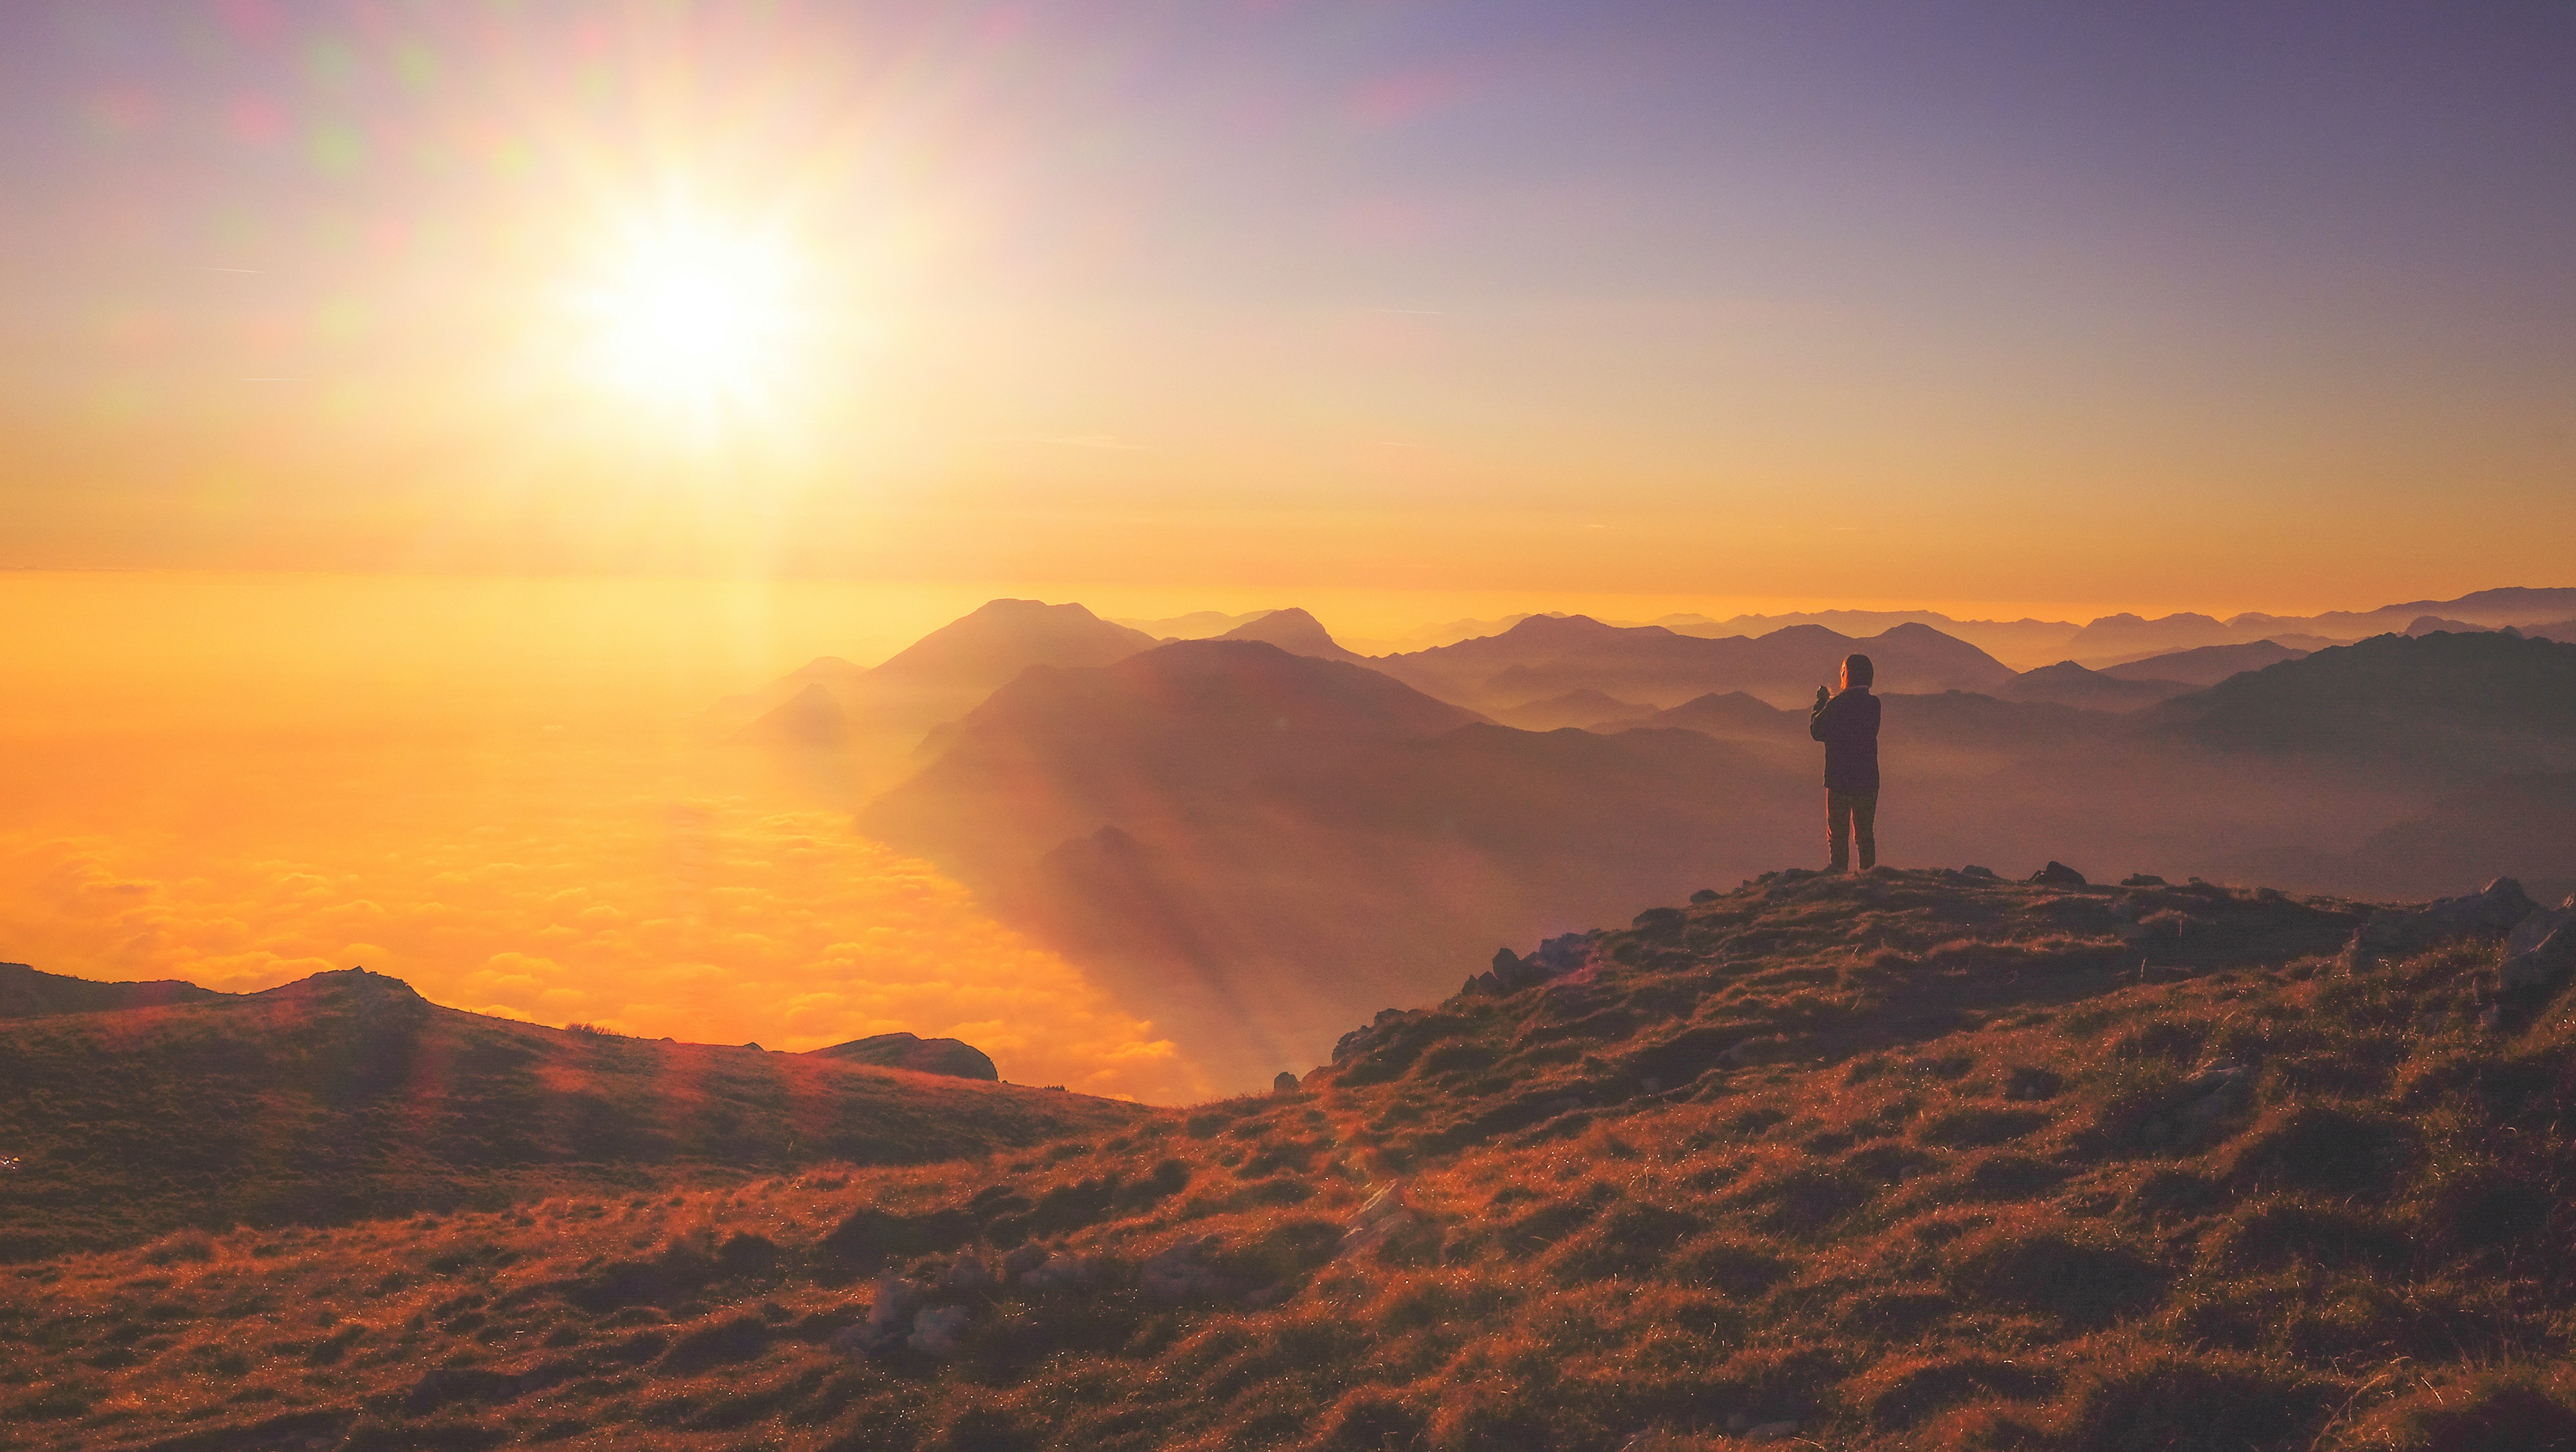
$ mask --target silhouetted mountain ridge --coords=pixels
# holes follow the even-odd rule
[[[0,1136],[20,1171],[0,1176],[0,1259],[129,1242],[189,1225],[319,1223],[532,1198],[566,1189],[621,1190],[683,1176],[777,1173],[818,1161],[921,1164],[1123,1121],[1129,1110],[1087,1097],[873,1067],[835,1059],[554,1029],[432,1005],[399,980],[356,969],[322,973],[263,992],[0,1021]]]
[[[1832,684],[1845,654],[1870,654],[1881,690],[2000,689],[2014,674],[1982,651],[1922,624],[1897,624],[1875,636],[1855,640],[1814,624],[1793,626],[1757,638],[1684,636],[1658,626],[1615,627],[1584,616],[1534,616],[1498,635],[1375,660],[1375,667],[1432,695],[1486,710],[1592,689],[1622,700],[1677,703],[1710,692],[1744,691],[1784,705],[1806,698],[1818,684]]]
[[[109,1011],[203,1001],[227,996],[182,980],[100,982],[42,972],[24,964],[0,963],[0,1020],[45,1017],[54,1015]]]

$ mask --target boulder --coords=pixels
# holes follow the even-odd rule
[[[1375,1246],[1411,1222],[1412,1216],[1403,1196],[1403,1182],[1399,1179],[1379,1189],[1346,1221],[1336,1256],[1348,1256]]]
[[[2056,860],[2052,860],[2028,879],[2031,883],[2057,886],[2080,887],[2087,885],[2087,880],[2080,872]]]
[[[1098,1262],[1091,1257],[1047,1255],[1041,1251],[1042,1260],[1019,1275],[1019,1285],[1029,1289],[1045,1289],[1057,1286],[1087,1284],[1098,1276]]]
[[[950,1305],[923,1310],[918,1314],[906,1344],[913,1350],[929,1356],[944,1358],[955,1355],[958,1340],[971,1320],[971,1312],[963,1305]]]
[[[1297,1092],[1300,1083],[1298,1075],[1292,1071],[1283,1070],[1275,1077],[1273,1085],[1274,1094],[1292,1094]]]
[[[942,1279],[943,1288],[953,1292],[973,1292],[988,1289],[996,1283],[993,1274],[980,1258],[971,1255],[961,1257],[952,1265]]]
[[[2506,989],[2549,988],[2565,980],[2576,967],[2576,894],[2557,909],[2531,912],[2507,935],[2500,980]]]
[[[1536,951],[1525,958],[1507,948],[1498,948],[1488,972],[1466,980],[1462,993],[1507,994],[1552,981],[1590,966],[1593,942],[1602,934],[1597,930],[1586,933],[1570,933],[1542,942]],[[1678,909],[1663,909],[1658,911],[1679,914]],[[1344,1056],[1337,1048],[1336,1061]]]
[[[1975,864],[1969,864],[1960,869],[1961,876],[1981,881],[2001,881],[1999,874],[1989,867]]]
[[[2168,885],[2162,877],[2151,874],[2138,873],[2123,879],[2120,885],[2127,888],[2160,887]]]
[[[883,1355],[904,1344],[910,1335],[914,1314],[922,1298],[922,1289],[900,1275],[888,1275],[878,1281],[874,1300],[864,1321],[836,1332],[830,1342],[834,1349],[871,1356]]]
[[[2421,908],[2392,908],[2373,913],[2355,932],[2345,952],[2353,966],[2360,967],[2404,957],[2462,937],[2501,937],[2539,911],[2515,879],[2499,877],[2478,894],[2438,900]]]
[[[884,1034],[810,1051],[816,1056],[918,1072],[997,1082],[999,1074],[992,1060],[977,1048],[956,1039],[924,1039],[907,1032]]]

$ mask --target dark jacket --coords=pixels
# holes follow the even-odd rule
[[[1881,702],[1864,687],[1854,686],[1817,704],[1811,713],[1811,738],[1826,743],[1825,784],[1830,791],[1846,793],[1876,793],[1880,785],[1877,744],[1881,720]]]

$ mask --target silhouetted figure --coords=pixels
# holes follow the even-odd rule
[[[1875,866],[1874,818],[1880,784],[1877,748],[1882,703],[1869,690],[1875,671],[1869,656],[1856,653],[1845,657],[1839,693],[1820,686],[1811,715],[1811,737],[1826,744],[1825,775],[1831,872],[1849,871],[1851,838],[1857,836],[1861,871]]]

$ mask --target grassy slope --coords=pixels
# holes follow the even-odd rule
[[[193,1004],[0,1022],[0,1151],[22,1162],[0,1178],[0,1259],[127,1244],[182,1228],[331,1223],[430,1209],[501,1205],[558,1191],[636,1189],[685,1179],[777,1173],[815,1162],[908,1163],[944,1159],[1125,1122],[1136,1111],[1083,1096],[894,1071],[816,1057],[568,1032],[435,1007],[392,978],[355,971],[322,974],[275,990]]]
[[[1739,1431],[1794,1420],[1805,1446],[1891,1448],[2230,1449],[2576,1446],[2565,1403],[2570,1160],[2559,1125],[2576,1098],[2571,1022],[2555,1002],[2512,1002],[2495,1030],[2477,1023],[2491,943],[2354,972],[2331,958],[2360,915],[2355,905],[2213,889],[2062,890],[1900,874],[1758,885],[1602,938],[1600,967],[1552,986],[1389,1017],[1301,1091],[1165,1113],[968,1165],[891,1168],[284,1233],[183,1234],[138,1250],[58,1258],[0,1283],[0,1442],[27,1447],[472,1447],[519,1441],[629,1448],[1721,1448]],[[956,1357],[856,1358],[828,1339],[865,1313],[878,1270],[927,1271],[1027,1239],[1101,1260],[1090,1284],[937,1293],[973,1312]],[[1342,1229],[1376,1187],[1400,1175],[1409,1212],[1371,1245],[1337,1254]],[[1139,1285],[1147,1258],[1208,1236],[1203,1271],[1168,1300]]]

